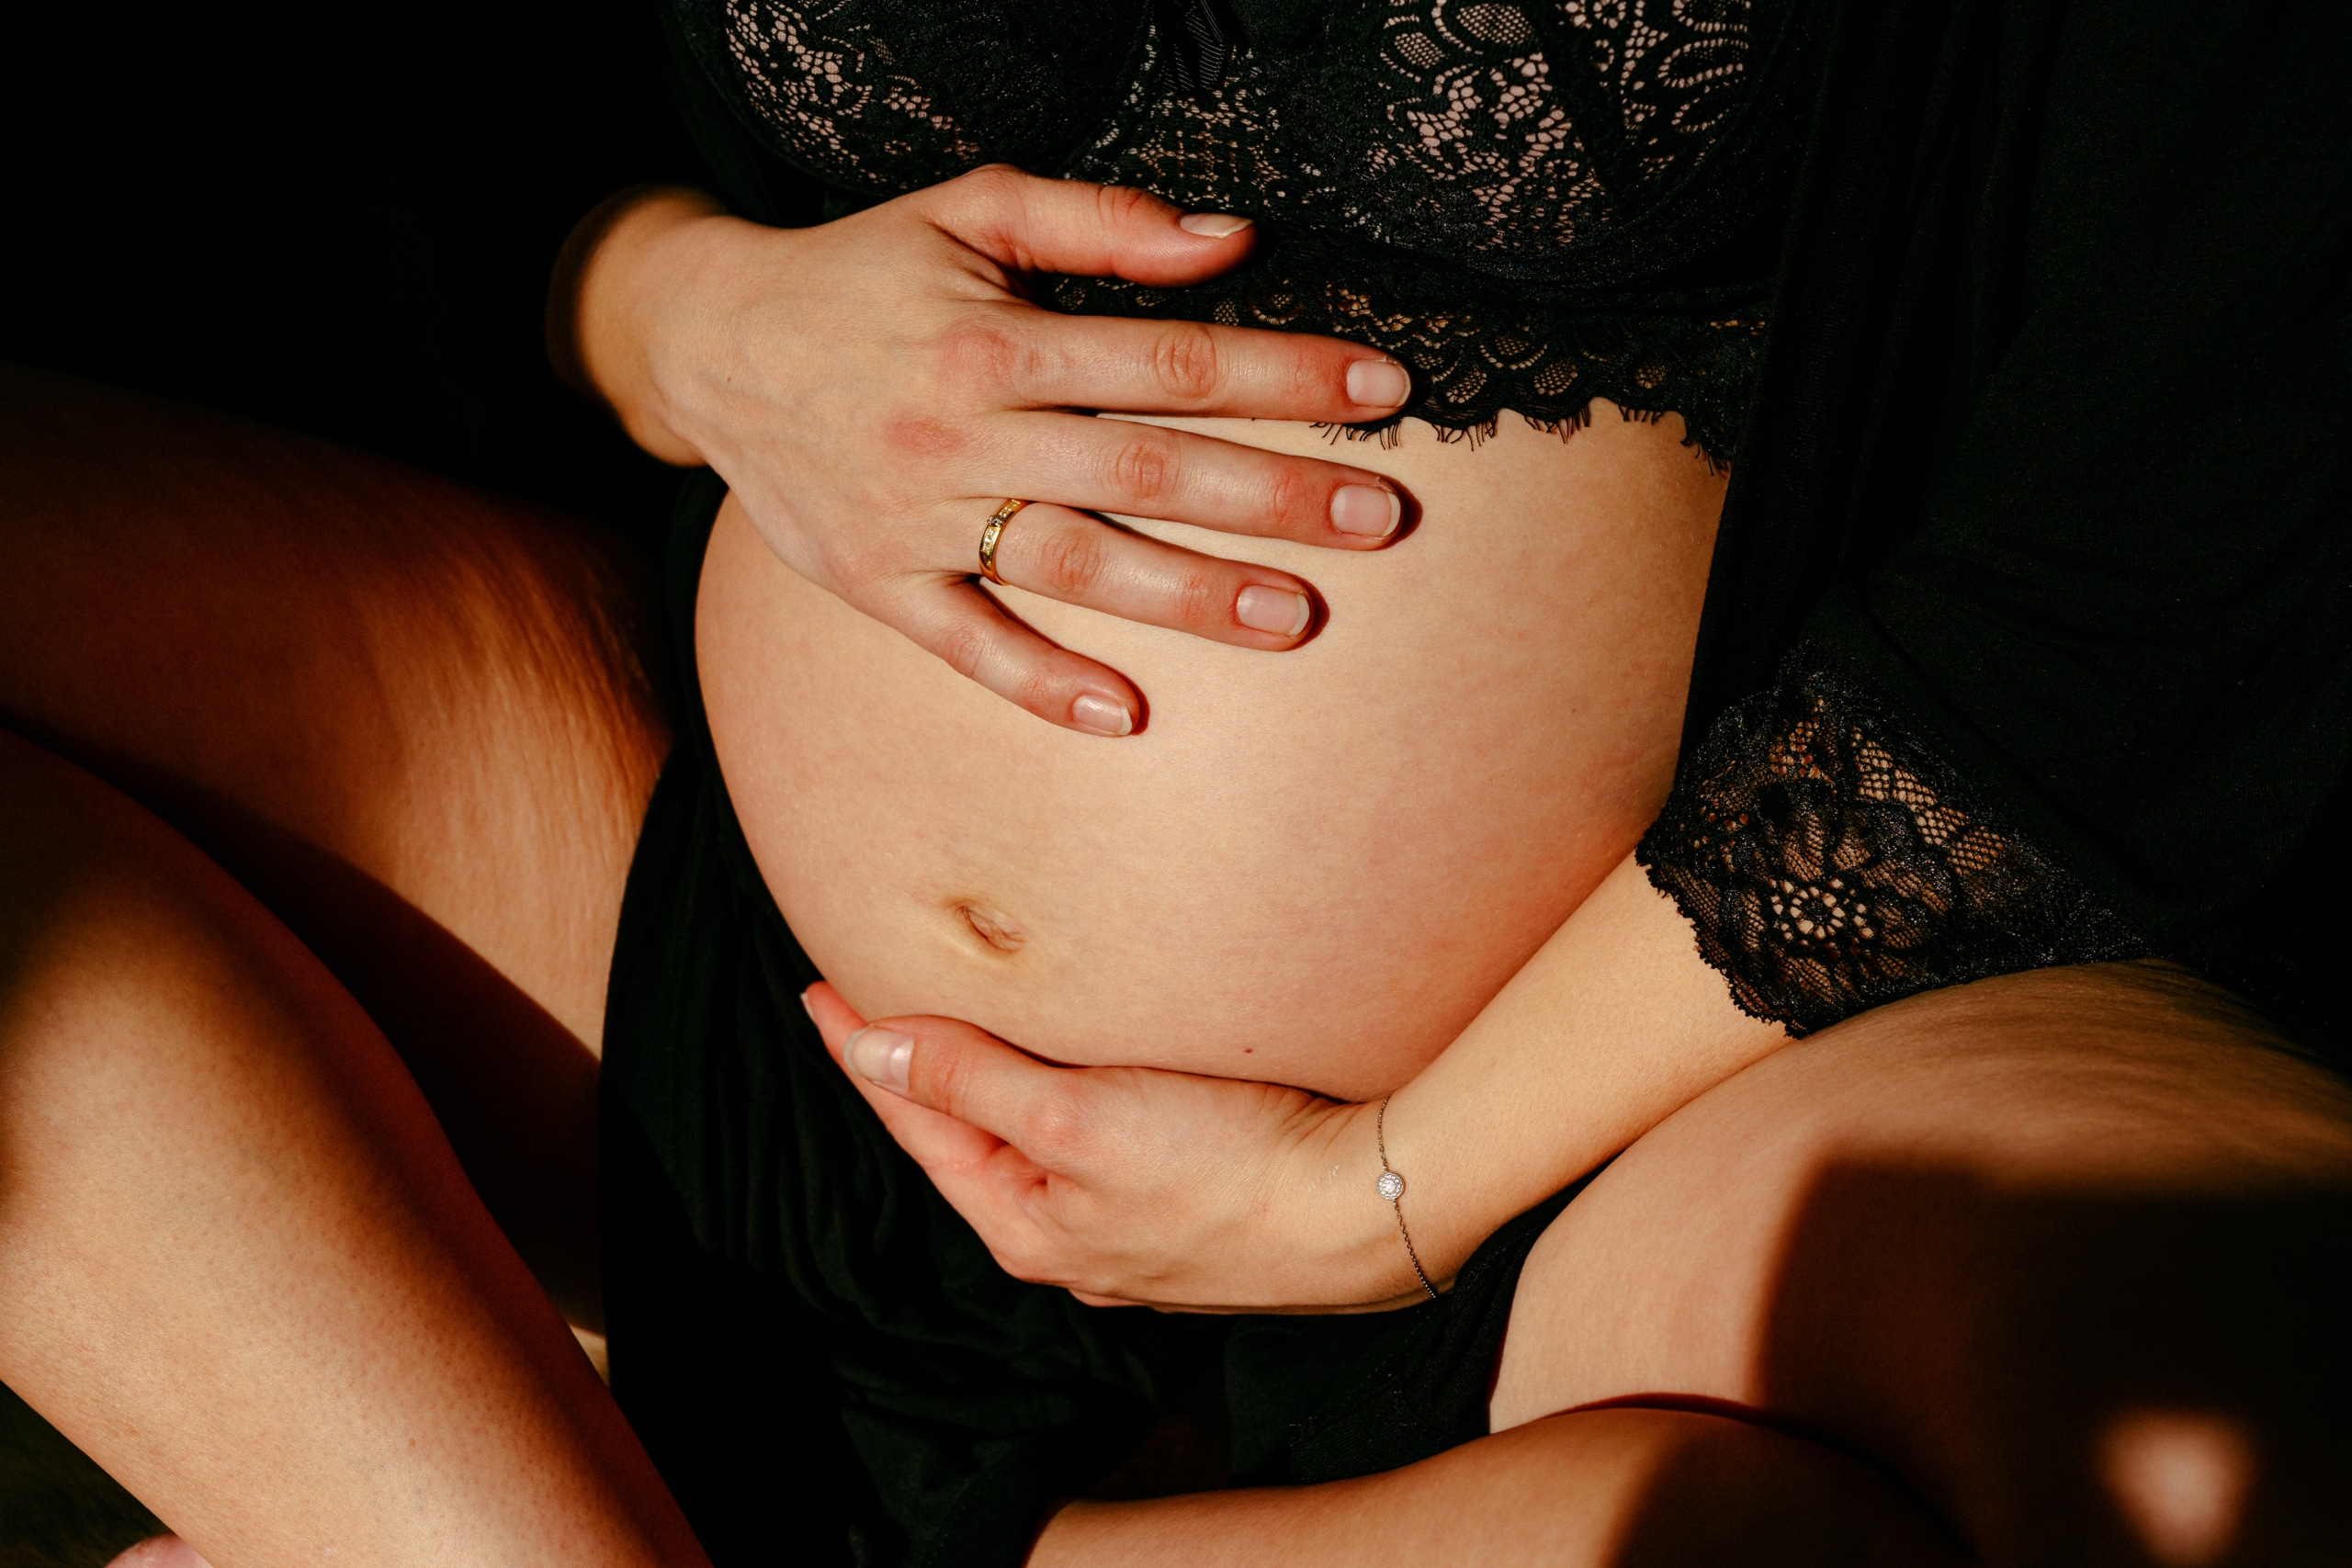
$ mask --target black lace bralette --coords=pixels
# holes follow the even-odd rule
[[[747,126],[774,151],[852,198],[882,199],[999,160],[1045,174],[1144,187],[1189,209],[1232,211],[1258,220],[1265,239],[1244,268],[1195,288],[1166,289],[1096,278],[1049,279],[1041,301],[1069,312],[1179,318],[1328,333],[1383,348],[1413,367],[1416,396],[1402,412],[1454,434],[1488,430],[1507,409],[1551,428],[1581,420],[1595,397],[1633,413],[1680,412],[1696,445],[1720,462],[1737,436],[1759,353],[1772,204],[1789,139],[1786,110],[1770,85],[1786,5],[1777,0],[1153,0],[1080,6],[1049,0],[673,0],[696,58]]]

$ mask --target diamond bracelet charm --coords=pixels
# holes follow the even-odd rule
[[[1395,1211],[1400,1234],[1417,1279],[1432,1302],[1439,1299],[1439,1293],[1429,1280],[1419,1258],[1402,1213],[1401,1201],[1407,1186],[1404,1177],[1389,1166],[1385,1145],[1385,1116],[1388,1101],[1384,1098],[1376,1116],[1376,1140],[1383,1170],[1375,1182],[1375,1190],[1382,1199],[1390,1202]]]

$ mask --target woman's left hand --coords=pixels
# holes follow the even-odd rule
[[[1063,1286],[1093,1304],[1134,1303],[1202,1311],[1344,1310],[1408,1303],[1421,1293],[1403,1267],[1387,1207],[1371,1197],[1369,1171],[1378,1170],[1365,1109],[1278,1086],[1137,1067],[1062,1067],[1041,1062],[967,1023],[939,1018],[899,1018],[866,1026],[830,986],[820,983],[803,997],[827,1044],[896,1138],[1015,1278]]]

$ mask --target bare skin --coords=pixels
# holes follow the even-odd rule
[[[0,1208],[0,1280],[8,1280],[0,1374],[154,1506],[216,1568],[277,1568],[334,1545],[343,1562],[700,1562],[602,1389],[477,1200],[368,1015],[282,925],[182,836],[57,752],[76,750],[269,877],[261,822],[391,885],[579,1017],[593,1002],[561,988],[562,965],[531,968],[528,931],[589,930],[617,903],[619,858],[574,863],[569,908],[544,908],[546,877],[483,876],[458,893],[401,868],[492,856],[510,825],[481,805],[544,787],[550,755],[587,797],[627,799],[659,734],[620,638],[599,639],[596,579],[528,516],[310,443],[35,377],[8,381],[7,544],[28,569],[6,575],[6,689],[15,717],[51,744],[6,741],[11,808],[5,1134],[14,1177]],[[1532,1463],[1592,1472],[1575,1518],[1499,1512],[1479,1549],[1550,1550],[1565,1528],[1604,1554],[1639,1493],[1690,1442],[1721,1459],[1746,1451],[1747,1433],[1662,1440],[1653,1426],[1602,1421],[1557,1450],[1521,1439],[1396,1483],[1408,1513],[1493,1495]],[[435,636],[454,616],[410,618],[411,586],[433,557],[377,575],[438,521],[463,525],[458,581],[518,566],[567,613],[513,640]],[[1870,1491],[1841,1459],[1773,1438],[1757,1473],[1808,1476],[1787,1528],[1807,1540],[1813,1503]],[[412,831],[476,824],[494,835],[476,850],[403,851]],[[594,745],[574,744],[582,687],[620,694]],[[1315,1562],[1317,1521],[1358,1517],[1351,1502],[1303,1518],[1294,1561]],[[546,1113],[527,1100],[472,1123],[526,1131]],[[559,648],[602,651],[588,672],[549,671],[540,659]],[[406,625],[415,635],[389,649],[357,633]],[[425,766],[443,746],[465,748],[470,766]],[[495,632],[512,596],[471,624]],[[1861,1515],[1906,1506],[1874,1493]]]
[[[535,1564],[554,1558],[653,1565],[699,1562],[690,1532],[555,1311],[481,1207],[413,1084],[365,1013],[278,922],[194,848],[119,793],[24,740],[0,735],[0,882],[6,1006],[0,1006],[0,1375],[220,1567],[299,1562]]]
[[[638,611],[613,552],[564,523],[395,466],[237,422],[48,377],[11,372],[0,385],[0,510],[11,570],[0,594],[0,721],[127,789],[232,872],[335,972],[424,1082],[474,1180],[577,1322],[598,1321],[592,1211],[595,1055],[621,883],[668,737],[640,662]]]
[[[302,1561],[316,1543],[304,1521],[330,1518],[371,1533],[360,1559],[383,1562],[536,1561],[558,1553],[596,1562],[669,1561],[692,1565],[673,1517],[646,1495],[641,1456],[598,1435],[615,1431],[607,1405],[542,1303],[534,1310],[519,1268],[478,1209],[468,1209],[454,1167],[413,1115],[401,1113],[398,1078],[356,1009],[263,918],[233,918],[234,888],[208,903],[199,893],[208,873],[190,852],[63,815],[56,885],[76,895],[116,874],[133,878],[141,905],[172,915],[172,941],[150,940],[136,947],[170,960],[177,941],[196,945],[198,958],[158,977],[136,964],[104,964],[121,951],[110,926],[53,925],[53,898],[27,921],[16,952],[59,956],[51,968],[26,963],[36,1001],[51,984],[86,1006],[120,1006],[127,997],[155,1026],[133,1032],[100,1032],[127,1064],[107,1109],[115,1123],[175,1125],[189,1102],[245,1137],[117,1140],[104,1163],[46,1149],[59,1185],[48,1200],[0,1214],[0,1269],[32,1292],[0,1334],[0,1372],[125,1472],[222,1568]],[[1723,1358],[1727,1324],[1744,1347],[1758,1309],[1758,1271],[1745,1276],[1747,1291],[1707,1310],[1633,1324],[1617,1347],[1618,1361],[1566,1372],[1541,1355],[1541,1341],[1581,1328],[1538,1327],[1538,1317],[1515,1331],[1530,1406],[1498,1405],[1498,1436],[1426,1463],[1332,1490],[1072,1508],[1058,1516],[1039,1544],[1039,1560],[1148,1561],[1188,1545],[1192,1559],[1361,1562],[1367,1520],[1383,1529],[1382,1541],[1410,1541],[1430,1561],[1639,1561],[1644,1551],[1669,1550],[1650,1561],[1749,1560],[1758,1539],[1788,1542],[1792,1561],[1939,1562],[1947,1552],[1898,1487],[1804,1437],[1775,1436],[1733,1417],[1755,1412],[1744,1404],[1717,1414],[1561,1410],[1546,1376],[1641,1383],[1651,1363]],[[1965,1366],[1990,1372],[1976,1346],[1914,1335],[1914,1320],[1866,1314],[1855,1332],[1892,1348],[1853,1378],[1863,1412],[1892,1410],[1912,1422],[1849,1420],[1849,1405],[1824,1399],[1823,1427],[1842,1436],[1843,1423],[1868,1428],[1854,1444],[1894,1469],[1984,1545],[2030,1561],[2043,1521],[2061,1527],[2050,1540],[2112,1521],[2084,1487],[2059,1488],[2004,1534],[2000,1484],[1971,1488],[1967,1442],[1916,1459],[1905,1444],[1914,1427],[1933,1427],[1905,1351],[1951,1349]],[[170,593],[142,602],[136,579],[151,563],[136,549],[119,557],[133,581],[84,578],[62,612],[38,602],[72,577],[7,573],[6,591],[49,618],[51,638],[30,638],[10,657],[46,657],[42,650],[78,626],[132,626],[153,655],[125,690],[94,698],[194,716],[191,756],[209,757],[200,740],[216,727],[197,649],[240,630],[266,629],[303,599],[281,592],[213,605],[210,618],[173,615],[124,621],[112,594],[179,611],[187,601]],[[243,1214],[270,1210],[275,1228],[256,1233],[273,1243],[230,1260],[221,1288],[274,1292],[267,1304],[324,1300],[324,1315],[297,1324],[268,1310],[208,1312],[189,1328],[138,1311],[138,1285],[106,1245],[96,1264],[81,1260],[92,1238],[126,1237],[125,1257],[175,1235],[157,1217],[154,1191],[221,1194]],[[263,690],[257,705],[280,726],[277,756],[302,759],[347,716],[464,712],[436,676],[470,668],[402,649],[403,658],[353,660],[369,678],[315,705],[300,691]],[[592,930],[617,895],[617,857],[588,859],[578,902],[565,909],[504,898],[499,878],[481,877],[451,907],[444,929],[471,932],[478,960],[510,932],[509,961],[552,999],[562,995],[560,963],[531,971],[532,932]],[[95,1048],[71,1010],[34,1008],[9,1060],[28,1064],[10,1112],[31,1130],[14,1136],[33,1148],[39,1129],[106,1124],[74,1098],[83,1090],[78,1057]],[[469,803],[527,799],[549,776],[534,771],[529,746],[510,771],[508,753],[477,748],[463,765],[398,771],[421,829],[499,821]],[[572,721],[538,705],[576,695],[543,664],[544,639],[491,637],[497,720],[469,738],[572,735]],[[1621,1183],[1636,1231],[1669,1275],[1703,1276],[1713,1260],[1676,1250],[1704,1235],[1675,1223],[1689,1201],[1643,1209],[1645,1194],[1673,1191],[1670,1160],[1657,1177]],[[401,572],[382,582],[309,542],[300,532],[256,535],[266,559],[324,559],[313,589],[350,606],[404,604]],[[330,761],[288,795],[356,804],[358,820],[394,821],[369,814],[382,758],[363,746],[320,748]],[[1843,1300],[1864,1292],[1881,1259],[1854,1248],[1791,1247],[1787,1256],[1808,1264],[1801,1301]],[[632,796],[628,747],[605,740],[558,753],[590,802],[625,803]],[[1704,1145],[1711,1155],[1760,1156],[1784,1144],[1767,1097]],[[214,792],[230,796],[220,818],[270,820],[271,770],[202,773]],[[136,413],[103,409],[112,466],[148,479],[146,493],[162,490],[143,458]],[[141,1435],[194,1431],[217,1404],[237,1414],[239,1441],[231,1453],[190,1458],[187,1443]],[[2227,1053],[2188,1053],[2191,1093],[2155,1106],[2154,1122],[2185,1115],[2183,1098],[2194,1100],[2194,1115],[2233,1125],[2197,1075],[2228,1064]],[[254,671],[303,671],[302,644],[229,671],[224,714],[256,705]],[[202,494],[258,502],[269,488],[183,463],[174,481]],[[235,1006],[293,992],[318,1004],[319,1018],[238,1015],[225,1032],[205,1027]],[[10,516],[70,513],[80,497],[74,484],[33,487],[10,497]],[[388,1400],[425,1439],[413,1455],[386,1451],[381,1431],[358,1418]],[[247,1150],[292,1145],[297,1180],[254,1190]],[[369,511],[365,485],[338,506],[322,495],[305,500],[358,522],[360,537],[401,536]],[[2066,1302],[2003,1302],[1996,1320],[2030,1334],[2069,1308]],[[50,713],[32,726],[57,747],[85,749],[105,766],[101,744],[81,738],[72,713]],[[2052,1093],[2085,1064],[2059,1051],[2048,1081],[2029,1073],[2018,1081],[2027,1100]],[[302,1126],[280,1125],[286,1082],[322,1077],[330,1087],[295,1100],[306,1108]],[[1999,1435],[2040,1408],[2030,1400],[1992,1405],[1979,1431]],[[1788,1400],[1802,1404],[1809,1389],[1802,1370],[1857,1365],[1852,1357],[1798,1357]],[[2085,998],[2048,998],[2028,1011],[2072,1030]],[[591,691],[633,690],[626,660],[608,650]],[[126,868],[86,848],[107,830],[143,851]],[[1999,1043],[1995,1034],[1962,1028],[1958,1041],[1963,1080],[1973,1068],[1972,1050]],[[211,1068],[212,1055],[264,1064],[196,1080],[187,1065]],[[372,623],[352,613],[305,630],[329,638]],[[2295,1179],[2319,1195],[2336,1179],[2324,1158]],[[228,974],[246,982],[219,998],[184,984]],[[426,863],[466,863],[447,839],[427,840]],[[29,778],[64,765],[36,749],[23,752]],[[88,1349],[94,1322],[114,1336],[103,1367]],[[1846,1082],[1867,1083],[1885,1048],[1848,1067]],[[1884,1105],[1827,1095],[1867,1123]],[[351,864],[369,847],[366,834],[333,841]],[[28,675],[8,689],[39,709],[41,683]],[[2009,1154],[1996,1148],[1971,1169],[2000,1177]],[[64,1257],[74,1266],[14,1271],[11,1261]],[[277,1369],[240,1392],[226,1385],[253,1368]],[[594,626],[597,615],[560,613],[550,626]],[[2252,1124],[2239,1141],[2259,1147],[2275,1128]],[[39,1293],[63,1281],[73,1311]],[[1631,1391],[1651,1401],[1682,1396],[1653,1385]],[[2164,1348],[2198,1345],[2175,1332],[2157,1335]],[[1674,1540],[1650,1532],[1671,1525],[1696,1532]],[[488,1283],[474,1291],[448,1291],[452,1277]],[[269,733],[267,724],[220,731],[231,737]],[[494,508],[468,515],[495,534]],[[158,1370],[194,1365],[213,1382]],[[339,1074],[358,1076],[359,1091],[338,1091]],[[1532,1280],[1520,1305],[1541,1314]],[[133,787],[145,787],[131,765],[116,769]],[[506,541],[491,539],[486,558],[499,558]],[[469,655],[481,651],[474,638],[453,639]],[[525,877],[522,888],[536,897],[539,886]]]
[[[1060,271],[1176,285],[1226,271],[1249,253],[1250,225],[1220,215],[1184,215],[1143,192],[1046,180],[992,166],[815,229],[770,230],[727,216],[698,192],[653,191],[584,226],[576,290],[553,310],[560,352],[646,449],[667,461],[707,465],[727,479],[761,538],[794,571],[1038,718],[1095,737],[1126,736],[1144,720],[1141,694],[1115,670],[1040,637],[971,582],[981,522],[1008,496],[1033,502],[999,553],[1000,575],[1101,613],[1264,652],[1295,647],[1309,627],[1307,585],[1291,574],[1111,531],[1089,512],[1135,514],[1333,549],[1376,550],[1405,520],[1405,500],[1383,476],[1354,465],[1272,454],[1214,438],[1088,419],[1074,411],[1351,422],[1392,413],[1409,391],[1406,371],[1383,354],[1331,340],[1220,326],[1054,317],[1028,301],[1023,274]]]
[[[2158,965],[2039,971],[1931,993],[1860,1016],[1734,1074],[1641,1135],[1544,1233],[1521,1278],[1491,1401],[1492,1437],[1443,1457],[1459,1461],[1510,1438],[1568,1452],[1594,1423],[1659,1406],[1766,1423],[1871,1460],[1985,1563],[2320,1561],[2352,1531],[2336,1475],[2352,1452],[2331,1339],[2352,1299],[2329,1261],[2352,1230],[2352,1089],[2285,1047],[2247,1008],[2200,981]],[[907,1063],[912,1100],[984,1107],[997,1124],[1035,1127],[1080,1177],[1067,1184],[1014,1147],[907,1100],[885,1117],[910,1148],[946,1168],[943,1187],[989,1233],[1003,1167],[1030,1164],[1033,1207],[1058,1212],[1068,1226],[1041,1245],[1046,1272],[1120,1231],[1132,1216],[1110,1153],[1138,1122],[1184,1115],[1212,1080],[1131,1070],[1052,1068],[969,1049],[937,1021],[906,1021],[924,1032]],[[1288,1527],[1287,1551],[1362,1551],[1358,1524],[1409,1534],[1417,1523],[1382,1511],[1412,1486],[1412,1469],[1367,1481],[1347,1512],[1283,1511],[1298,1493],[1226,1494],[1170,1504],[1071,1505],[1043,1537],[1040,1562],[1238,1562]],[[1581,1503],[1556,1490],[1519,1496],[1573,1540]],[[847,1045],[855,1017],[821,987],[810,1002],[836,1044]],[[1635,1488],[1611,1506],[1670,1512],[1670,1488]],[[1893,1492],[1845,1518],[1887,1518]],[[1758,1448],[1751,1476],[1783,1461]]]
[[[696,612],[705,707],[735,808],[778,905],[820,968],[870,1015],[919,1010],[967,1018],[1056,1061],[1150,1066],[1287,1084],[1351,1100],[1375,1099],[1413,1077],[1455,1038],[1633,846],[1668,789],[1722,482],[1681,440],[1679,421],[1630,422],[1607,404],[1567,439],[1512,421],[1476,449],[1408,421],[1393,447],[1363,446],[1420,501],[1416,530],[1379,553],[1325,550],[1138,521],[1135,534],[1249,554],[1313,581],[1327,618],[1303,647],[1270,654],[1063,606],[1017,585],[998,594],[1027,624],[1122,671],[1151,696],[1149,724],[1113,745],[1040,726],[776,561],[730,496],[714,530]],[[1328,437],[1303,423],[1186,422],[1288,456],[1331,451]]]
[[[2352,1449],[2341,1403],[2352,1393],[2330,1342],[2352,1297],[2338,1260],[2352,1231],[2352,1086],[2289,1052],[2256,1013],[2207,984],[2157,965],[2115,965],[2026,973],[1925,995],[1863,1014],[1769,1058],[1685,1107],[1629,1149],[1547,1230],[1521,1279],[1491,1406],[1498,1432],[1556,1411],[1669,1392],[1757,1414],[1874,1458],[1955,1528],[1987,1563],[2168,1561],[2132,1509],[2132,1479],[2101,1464],[2102,1453],[2136,1418],[2161,1416],[2238,1435],[2250,1457],[2240,1511],[2202,1562],[2319,1562],[2352,1540],[2352,1506],[2340,1483]]]

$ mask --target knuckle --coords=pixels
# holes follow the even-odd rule
[[[1024,1282],[1045,1284],[1056,1283],[1056,1261],[1049,1249],[1032,1240],[1005,1239],[991,1245],[989,1251],[1005,1272]]]
[[[989,639],[984,630],[970,619],[959,617],[939,630],[933,638],[933,652],[966,678],[977,678],[987,651]]]
[[[1151,368],[1161,391],[1173,398],[1190,400],[1204,400],[1216,389],[1220,372],[1217,337],[1206,325],[1195,322],[1172,322],[1154,340]]]
[[[1139,214],[1146,213],[1157,204],[1150,195],[1136,186],[1100,185],[1095,187],[1098,220],[1106,227],[1119,228],[1132,221]]]
[[[1306,401],[1319,401],[1336,393],[1344,396],[1345,369],[1353,357],[1343,350],[1333,350],[1323,345],[1300,343],[1295,347],[1289,368],[1290,393]]]
[[[1069,682],[1062,671],[1052,660],[1040,660],[1023,671],[1013,684],[1011,698],[1017,705],[1033,714],[1058,722],[1069,713],[1071,698]]]
[[[948,1042],[928,1039],[919,1041],[909,1064],[910,1085],[922,1102],[952,1116],[958,1115],[967,1093],[967,1064]]]
[[[1171,611],[1179,626],[1186,627],[1204,627],[1225,620],[1225,608],[1229,597],[1224,583],[1204,571],[1188,571],[1172,586]]]
[[[1091,525],[1083,524],[1057,530],[1033,542],[1039,587],[1050,595],[1067,597],[1089,593],[1102,579],[1109,563],[1104,531]]]
[[[1177,442],[1169,433],[1141,425],[1136,434],[1118,443],[1112,451],[1110,479],[1117,495],[1138,502],[1159,501],[1172,493],[1179,482],[1181,463]]]
[[[967,320],[949,329],[938,341],[938,368],[943,383],[960,388],[984,387],[1002,384],[1025,370],[1032,352],[1019,335],[998,323],[984,320]]]
[[[854,602],[871,600],[902,571],[902,562],[893,542],[868,532],[854,532],[828,540],[822,556],[837,592]]]
[[[901,453],[933,458],[953,457],[968,445],[968,437],[952,423],[923,415],[895,413],[885,418],[881,433],[884,442]]]
[[[1283,464],[1276,468],[1267,491],[1267,502],[1271,517],[1286,525],[1299,525],[1316,521],[1316,498],[1324,488],[1294,466]]]
[[[986,205],[998,206],[1017,204],[1024,195],[1023,187],[1030,177],[1010,164],[995,163],[979,166],[960,176],[954,182],[966,198]]]
[[[1076,1097],[1066,1088],[1057,1087],[1041,1093],[1030,1109],[1023,1123],[1023,1152],[1049,1170],[1065,1164],[1082,1148],[1087,1122]]]

